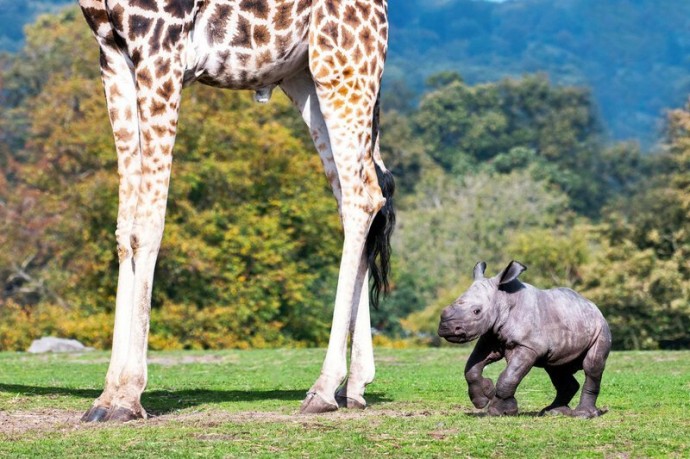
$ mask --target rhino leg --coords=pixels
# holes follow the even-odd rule
[[[513,415],[517,414],[518,410],[518,405],[514,395],[519,384],[533,366],[537,358],[536,354],[530,349],[521,347],[517,347],[510,352],[508,359],[508,365],[498,378],[495,395],[489,404],[488,413],[490,416]]]
[[[600,390],[600,386],[606,360],[610,350],[611,343],[610,338],[601,337],[587,353],[583,362],[583,368],[585,375],[585,379],[579,403],[573,412],[574,416],[586,418],[591,418],[599,416],[605,413],[605,410],[599,410],[596,406],[596,402]]]
[[[492,380],[482,376],[483,369],[488,365],[503,358],[503,354],[495,340],[486,336],[481,336],[469,358],[465,368],[465,376],[468,386],[468,392],[472,402],[475,407],[480,409],[486,407],[495,395],[495,388]]]
[[[545,369],[549,376],[557,392],[554,401],[540,412],[540,416],[547,414],[558,414],[571,415],[572,411],[568,405],[579,389],[580,386],[569,368],[547,367]]]

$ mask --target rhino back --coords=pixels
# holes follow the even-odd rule
[[[600,333],[609,333],[606,321],[596,305],[571,289],[561,288],[541,290],[525,283],[525,288],[514,295],[514,303],[506,327],[513,332],[511,337],[515,343],[532,348],[538,353],[544,363],[550,365],[560,365],[571,361],[581,356],[596,340]]]

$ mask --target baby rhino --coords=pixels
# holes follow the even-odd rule
[[[540,413],[556,413],[591,418],[604,414],[595,406],[606,361],[611,347],[611,334],[606,320],[594,304],[570,289],[562,288],[542,290],[521,282],[518,277],[527,267],[513,260],[500,274],[492,278],[484,278],[485,262],[478,263],[474,269],[474,282],[466,292],[442,312],[438,334],[449,342],[464,343],[479,339],[465,367],[465,374],[472,403],[478,408],[488,407],[488,415],[511,415],[517,413],[516,388],[533,366],[545,368],[557,392],[554,401]],[[495,387],[491,380],[482,376],[484,367],[505,357],[508,366],[500,375]],[[573,411],[567,406],[578,390],[579,384],[572,374],[584,369],[585,379],[579,404]]]

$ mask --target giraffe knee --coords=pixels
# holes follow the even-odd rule
[[[132,257],[133,253],[131,245],[130,236],[130,231],[122,231],[121,229],[117,229],[115,234],[117,245],[118,260],[121,264],[125,260]]]
[[[373,182],[369,177],[364,177],[362,181],[353,187],[352,192],[354,201],[358,203],[358,206],[366,213],[370,215],[375,215],[380,209],[384,207],[386,200],[383,196],[382,191],[377,182]]]
[[[368,185],[368,191],[369,211],[373,216],[377,213],[385,206],[386,202],[386,198],[384,198],[380,187],[376,183],[374,186]]]
[[[129,238],[129,241],[133,256],[146,253],[157,252],[162,238],[163,228],[162,224],[148,222],[150,223],[147,225],[136,225]]]
[[[120,263],[121,263],[132,256],[132,249],[127,246],[120,244],[119,243],[117,247],[118,259]]]

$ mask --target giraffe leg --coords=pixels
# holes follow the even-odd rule
[[[118,158],[119,190],[119,200],[116,235],[118,247],[119,270],[114,331],[111,358],[106,378],[104,391],[82,418],[83,421],[101,421],[110,415],[113,398],[117,395],[119,384],[119,376],[126,362],[130,344],[130,325],[133,313],[132,299],[134,282],[134,272],[133,255],[130,238],[133,228],[141,176],[141,157],[137,116],[138,111],[134,75],[127,63],[127,59],[123,52],[113,44],[112,39],[98,38],[101,48],[101,71]]]
[[[111,420],[127,420],[130,416],[139,417],[146,416],[139,400],[147,382],[147,365],[146,361],[148,340],[151,295],[155,265],[159,250],[163,232],[168,190],[172,161],[172,151],[175,139],[178,111],[182,87],[183,66],[178,56],[165,56],[161,65],[159,57],[140,62],[136,69],[138,85],[137,97],[141,135],[142,161],[142,172],[134,223],[131,235],[131,243],[133,251],[132,264],[134,279],[130,300],[133,311],[130,324],[130,338],[127,357],[119,377],[118,393],[113,402]],[[165,79],[159,84],[145,85],[147,75],[154,71],[155,66],[163,65],[171,69],[171,75],[177,74],[181,77]]]
[[[106,22],[94,25],[94,19],[104,16],[92,14],[95,8],[105,8],[101,2],[82,0],[82,7],[96,35],[102,50],[102,65],[108,105],[117,146],[120,178],[120,196],[117,235],[120,264],[113,349],[104,392],[84,416],[85,421],[124,421],[147,417],[139,399],[147,383],[146,359],[149,325],[151,293],[155,263],[162,238],[172,157],[184,68],[181,57],[184,50],[184,39],[178,32],[183,29],[181,24],[172,24],[173,31],[154,31],[141,26],[142,17],[130,18],[118,0],[111,0],[107,5],[118,15],[117,35],[127,38],[125,55]],[[151,35],[157,33],[170,42],[170,46],[150,48]],[[173,36],[180,40],[177,47],[172,41]],[[122,123],[120,107],[126,112]]]
[[[310,73],[306,70],[282,82],[280,86],[283,91],[291,100],[301,113],[304,121],[308,128],[323,165],[325,173],[330,185],[338,206],[338,211],[341,212],[342,202],[342,192],[329,136],[328,129],[321,111],[314,81]]]
[[[371,118],[376,92],[363,104],[364,108],[356,112],[343,110],[347,105],[339,104],[336,95],[338,90],[326,85],[317,86],[320,103],[328,129],[342,192],[341,216],[345,235],[329,345],[320,376],[310,390],[302,406],[302,412],[307,413],[330,411],[337,409],[334,393],[343,381],[347,373],[346,358],[347,339],[353,318],[353,303],[362,301],[362,291],[365,287],[366,267],[364,260],[364,250],[368,232],[375,214],[381,209],[385,201],[378,185],[375,168],[371,153]],[[367,318],[368,300],[360,312],[362,318]],[[357,343],[355,356],[359,357],[360,347]]]
[[[348,378],[336,394],[336,399],[340,407],[363,409],[367,406],[364,396],[366,386],[374,381],[375,371],[375,364],[371,331],[369,304],[367,262],[363,259],[360,263],[360,271],[358,278],[363,277],[363,281],[358,286],[358,291],[355,295],[355,299],[360,298],[354,305],[350,327],[350,331],[352,339],[352,346],[350,362],[350,369]]]
[[[357,277],[358,290],[353,297],[351,308],[352,312],[349,329],[352,339],[350,377],[347,382],[337,394],[338,405],[342,406],[364,408],[366,403],[363,397],[365,385],[373,381],[374,371],[374,362],[369,315],[369,301],[367,288],[361,288],[367,284],[366,260],[362,259]],[[333,155],[327,126],[320,108],[315,85],[310,73],[305,71],[282,83],[281,87],[300,111],[310,131],[338,205],[339,213],[342,206],[342,192],[338,172]],[[335,409],[335,405],[326,405],[325,410]]]
[[[356,291],[361,291],[364,279],[360,267],[367,229],[373,217],[373,212],[359,211],[343,206],[343,215],[345,235],[331,331],[328,348],[320,376],[309,391],[301,409],[302,413],[316,413],[336,410],[338,406],[334,396],[335,392],[344,380],[347,373],[346,359],[347,341],[352,315],[352,305]]]
[[[361,262],[360,267],[361,273],[357,276],[363,276],[363,280],[359,287],[359,291],[355,293],[355,301],[353,305],[353,317],[351,318],[350,331],[352,338],[352,350],[349,376],[345,383],[337,393],[336,398],[340,407],[360,409],[366,408],[366,402],[364,398],[365,387],[375,379],[375,363],[371,328],[369,291],[367,287],[369,283],[369,273],[368,269],[372,268],[370,261],[366,259],[371,253],[370,242],[378,240],[379,236],[374,235],[373,239],[367,241],[367,253]],[[387,200],[385,206],[375,218],[380,219],[381,227],[376,229],[376,219],[370,230],[369,238],[378,230],[385,239],[385,247],[389,245],[395,218],[391,200],[394,190],[394,183],[391,174],[387,171],[380,155],[379,136],[379,105],[377,100],[374,110],[372,134],[374,138],[373,159],[384,180],[381,184],[381,190]],[[378,268],[374,265],[373,269],[379,269],[378,281],[385,288],[388,266],[389,246],[385,253],[379,253],[380,257],[386,261]],[[376,275],[374,277],[376,287],[377,282]],[[374,304],[378,303],[377,297]]]

